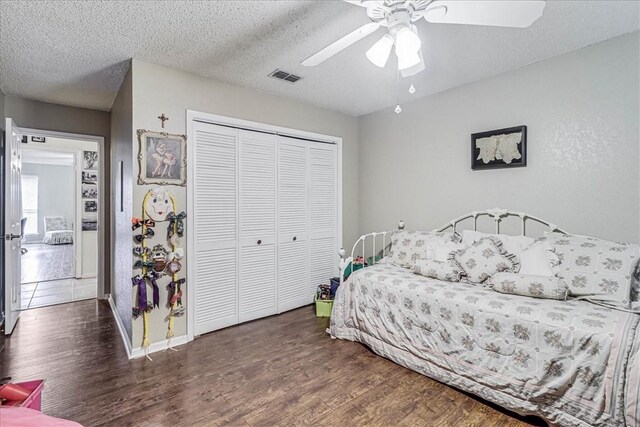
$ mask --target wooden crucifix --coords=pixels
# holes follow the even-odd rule
[[[158,116],[158,119],[160,119],[162,123],[162,128],[165,128],[165,121],[169,120],[169,116],[168,118],[163,112],[161,116]]]

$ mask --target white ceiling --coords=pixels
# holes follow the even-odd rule
[[[394,105],[398,93],[394,60],[390,60],[385,69],[376,68],[365,57],[364,52],[384,33],[380,30],[315,68],[303,68],[299,62],[369,20],[363,8],[338,1],[2,1],[0,5],[0,87],[4,93],[55,103],[105,110],[109,110],[128,67],[128,59],[134,58],[184,70],[223,81],[298,100],[354,115],[360,115]],[[528,29],[515,29],[418,23],[427,69],[413,79],[418,91],[413,97],[424,96],[516,68],[639,29],[640,2],[632,1],[548,1],[543,17]],[[303,76],[303,80],[293,84],[267,77],[276,67]],[[400,100],[412,97],[405,90],[411,82],[403,80]]]

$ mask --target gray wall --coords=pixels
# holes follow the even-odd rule
[[[522,211],[545,218],[573,233],[631,242],[639,242],[640,185],[639,160],[639,33],[636,32],[513,71],[405,104],[400,115],[388,109],[359,117],[359,233],[393,228],[399,219],[404,219],[408,229],[430,229],[442,225],[452,218],[476,210],[498,207]],[[477,172],[470,169],[470,133],[521,125],[528,125],[528,167]]]
[[[356,117],[331,111],[299,102],[220,82],[192,74],[133,59],[134,129],[162,130],[157,116],[164,112],[170,119],[166,124],[166,132],[176,134],[186,134],[186,110],[188,109],[335,136],[343,137],[343,245],[351,245],[357,236],[357,212],[358,130]],[[167,325],[164,319],[167,310],[154,310],[150,315],[150,342],[165,340]],[[134,213],[139,214],[144,195],[151,186],[134,185],[133,196]],[[179,210],[186,209],[186,191],[184,187],[167,186],[176,196]],[[142,334],[142,318],[134,322],[133,347],[140,346]],[[175,319],[175,336],[186,335],[186,317]],[[183,262],[183,270],[180,274],[183,278],[189,258],[188,253]],[[160,307],[165,305],[166,293],[161,292]],[[137,144],[131,156],[138,155]],[[163,240],[159,237],[150,243],[158,243]],[[136,160],[134,164],[134,176],[138,169]],[[186,248],[186,237],[182,239],[182,246]]]
[[[22,175],[34,175],[38,177],[38,236],[37,240],[41,241],[44,235],[44,217],[53,216],[61,216],[65,218],[69,227],[79,225],[74,223],[75,200],[75,167],[71,166],[36,164],[27,163],[22,163]]]
[[[113,199],[113,217],[111,234],[112,244],[112,251],[115,261],[112,266],[112,274],[113,280],[112,295],[119,315],[130,340],[132,336],[132,316],[131,312],[132,294],[131,279],[132,275],[132,239],[131,228],[132,208],[133,140],[132,110],[133,106],[132,91],[132,73],[131,68],[126,76],[112,107],[111,116],[111,156]],[[119,171],[119,164],[123,161],[123,177],[122,181]]]
[[[104,137],[104,170],[105,194],[109,196],[111,192],[110,183],[110,158],[108,154],[110,150],[110,113],[108,112],[60,105],[31,100],[8,95],[4,99],[4,117],[11,117],[18,126],[26,128],[100,136]],[[109,267],[111,263],[110,240],[107,232],[104,244],[105,262],[105,271],[104,275],[105,293],[109,293],[111,280]],[[111,198],[107,196],[105,207],[105,225],[110,223],[111,209]]]
[[[5,95],[5,117],[11,117],[21,127],[40,129],[63,132],[103,136],[108,143],[110,132],[110,112],[66,106],[27,99],[10,95]]]

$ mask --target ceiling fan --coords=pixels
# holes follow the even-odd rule
[[[425,69],[421,48],[421,42],[415,22],[422,18],[431,23],[477,25],[522,28],[528,27],[541,17],[546,4],[545,0],[520,0],[516,1],[502,0],[344,0],[345,2],[366,8],[366,12],[371,21],[345,36],[300,63],[305,66],[316,66],[383,26],[388,30],[367,52],[366,56],[373,64],[381,68],[385,66],[393,47],[398,58],[398,68],[403,77],[411,76]]]

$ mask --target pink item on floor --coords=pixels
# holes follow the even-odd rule
[[[5,427],[82,427],[81,425],[75,422],[61,419],[45,415],[37,410],[31,409],[24,407],[4,407],[0,406],[0,426]]]
[[[17,384],[9,383],[8,384],[0,385],[0,399],[3,399],[11,401],[18,401],[22,402],[26,400],[31,394],[32,391]]]
[[[11,389],[17,386],[16,390],[11,390],[13,392],[1,397],[12,400],[16,400],[19,402],[10,402],[8,405],[16,407],[14,406],[24,407],[37,410],[41,410],[41,397],[44,386],[44,380],[34,380],[32,381],[20,382],[13,384],[6,384],[5,386],[1,386],[5,392],[10,390],[5,390],[3,388]],[[29,393],[25,396],[19,396],[15,392],[22,389]],[[4,405],[8,404],[5,401]]]

